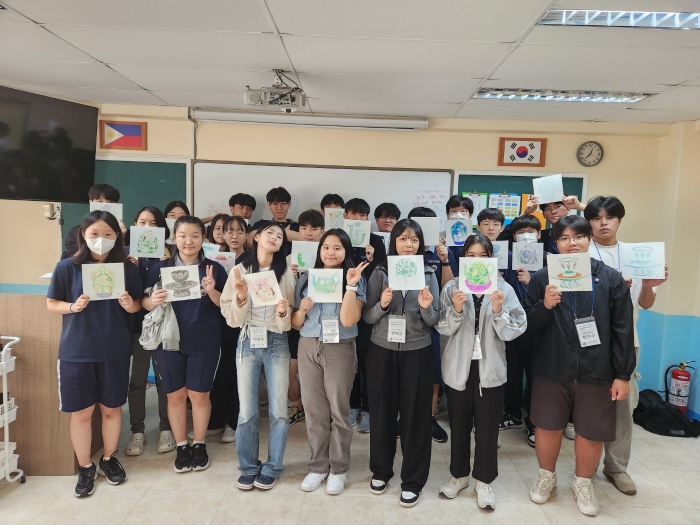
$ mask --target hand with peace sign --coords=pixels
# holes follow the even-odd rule
[[[202,278],[201,285],[203,290],[203,294],[211,294],[212,291],[215,291],[215,286],[216,282],[213,276],[214,265],[207,265],[206,270],[205,277]]]
[[[346,278],[347,280],[347,285],[351,286],[355,286],[359,282],[362,277],[362,271],[370,264],[367,262],[361,262],[357,267],[348,269]]]
[[[237,297],[238,302],[241,303],[246,300],[248,293],[248,287],[245,279],[241,276],[240,271],[236,268],[234,268],[234,285]]]

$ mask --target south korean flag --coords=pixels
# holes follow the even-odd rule
[[[509,164],[540,164],[541,146],[542,142],[510,140],[512,141],[507,141],[504,149],[502,162]]]

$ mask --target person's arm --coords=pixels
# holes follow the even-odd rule
[[[217,280],[222,280],[219,271],[215,272],[215,267],[213,263],[206,265],[205,275],[200,282],[203,290],[215,306],[220,306],[221,291],[217,287]]]
[[[426,326],[435,326],[439,320],[439,305],[440,293],[435,275],[432,271],[429,275],[429,279],[428,290],[432,297],[432,302],[427,308],[423,308],[419,303],[421,316]]]
[[[548,293],[547,287],[548,275],[546,270],[539,270],[532,278],[526,290],[523,300],[523,307],[527,317],[527,325],[530,330],[535,331],[544,329],[552,320],[554,316],[554,306],[549,299],[545,305],[545,299]]]
[[[369,324],[376,324],[389,310],[388,306],[386,310],[382,308],[381,301],[382,295],[385,289],[384,284],[383,273],[381,270],[377,270],[372,273],[367,285],[367,301],[363,309],[363,319]]]
[[[207,225],[212,221],[215,216],[214,214],[214,216],[210,216],[202,218],[201,219],[202,222],[206,225]]]
[[[642,289],[638,299],[638,303],[640,307],[646,310],[653,307],[656,297],[655,287],[664,283],[668,278],[668,265],[665,265],[665,275],[664,279],[644,279],[642,282]]]
[[[454,280],[444,286],[440,296],[440,319],[435,329],[442,335],[447,336],[452,336],[460,327],[465,316],[463,306],[467,296],[462,292],[457,296],[459,312],[457,311],[453,302],[453,298],[458,289],[458,282]]]
[[[525,312],[518,299],[512,287],[506,282],[503,291],[504,302],[499,313],[494,313],[492,319],[492,325],[499,338],[504,341],[510,341],[515,339],[524,333],[527,328],[527,318]]]
[[[611,356],[615,379],[629,381],[636,365],[636,357],[634,345],[633,305],[631,300],[629,288],[624,280],[620,275],[615,273],[610,286],[611,300],[610,314],[611,342]]]
[[[310,311],[313,306],[313,301],[307,297],[302,297],[302,289],[308,286],[308,273],[303,274],[295,284],[294,299],[294,308],[291,321],[293,329],[301,330],[305,321],[306,314]]]
[[[279,284],[283,297],[288,303],[282,318],[278,313],[275,318],[277,326],[283,333],[292,329],[292,316],[294,301],[294,294],[295,280],[294,275],[290,268],[287,268]]]
[[[360,286],[360,282],[362,279],[362,272],[368,263],[361,263],[358,267],[348,269],[346,277],[347,287],[343,296],[339,314],[339,320],[345,328],[349,328],[356,324],[361,318],[364,301],[357,297],[362,297]],[[352,290],[348,287],[356,287],[358,290]]]
[[[569,210],[574,209],[578,211],[584,211],[586,206],[586,205],[580,202],[576,195],[570,196],[565,196],[562,201],[563,203]]]
[[[234,327],[242,327],[249,312],[250,304],[247,293],[248,291],[247,285],[244,279],[245,271],[242,264],[235,266],[229,275],[220,298],[220,302],[221,312],[229,326]]]
[[[440,244],[436,247],[436,251],[441,263],[441,277],[440,288],[444,288],[447,283],[453,279],[454,279],[454,275],[452,271],[452,260],[453,256],[449,249],[443,244]]]

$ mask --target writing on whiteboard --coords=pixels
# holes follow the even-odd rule
[[[202,216],[207,217],[216,215],[221,213],[230,214],[230,209],[227,203],[217,202],[218,203],[211,202],[205,203],[204,212]]]
[[[435,190],[422,190],[413,192],[413,207],[426,207],[434,210],[441,221],[440,229],[444,231],[446,214],[445,211],[445,205],[450,196],[449,191]]]

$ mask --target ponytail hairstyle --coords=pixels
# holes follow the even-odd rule
[[[83,219],[80,224],[78,238],[78,252],[73,256],[72,261],[73,265],[78,265],[95,262],[93,256],[83,236],[86,230],[93,224],[101,220],[105,222],[117,235],[114,246],[110,251],[104,263],[127,263],[131,264],[126,257],[123,243],[124,237],[118,221],[112,213],[101,210],[96,210],[88,213]]]
[[[343,277],[343,298],[346,291],[347,279],[347,271],[351,268],[355,268],[356,266],[353,260],[353,250],[352,243],[346,231],[338,228],[334,228],[325,232],[320,239],[314,269],[323,269],[324,265],[321,259],[321,248],[328,236],[334,236],[339,239],[345,251],[345,258],[342,265]],[[308,286],[308,278],[307,281],[303,286],[304,287]]]
[[[165,220],[165,215],[157,207],[151,206],[146,206],[138,210],[135,216],[134,221],[135,225],[138,221],[139,217],[142,212],[146,211],[150,213],[154,216],[157,227],[165,228],[165,239],[170,239],[170,231],[166,221]]]
[[[411,219],[402,219],[395,224],[391,232],[387,256],[398,255],[396,248],[396,240],[408,229],[413,230],[419,239],[419,243],[417,255],[423,255],[425,248],[424,239],[422,230],[419,224],[415,221]],[[388,268],[386,260],[379,264],[379,266],[383,266],[386,270]]]
[[[177,241],[176,243],[177,232],[180,227],[185,224],[193,224],[198,226],[202,235],[202,241],[205,241],[204,234],[205,236],[205,227],[203,223],[199,218],[190,215],[186,215],[177,219],[174,226],[173,237],[174,235],[174,242],[172,246],[172,254],[166,262],[165,266],[175,266],[176,257],[178,256]],[[205,257],[204,251],[202,246],[198,255],[200,259],[204,259]]]
[[[266,221],[262,223],[257,231],[250,233],[255,236],[263,232],[272,228],[277,228],[281,230],[282,234],[282,244],[279,250],[273,254],[273,259],[270,268],[274,273],[279,283],[287,268],[286,256],[283,251],[284,246],[287,241],[286,232],[281,226],[273,221]],[[257,254],[258,248],[258,242],[253,238],[250,261],[243,263],[247,273],[258,273],[260,270]]]
[[[494,257],[493,246],[491,242],[487,237],[480,233],[476,233],[469,236],[465,242],[463,248],[462,257],[466,257],[467,252],[469,248],[474,245],[479,244],[485,249],[489,257]]]

